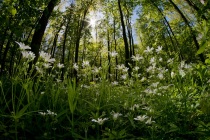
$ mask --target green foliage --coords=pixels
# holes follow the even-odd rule
[[[130,71],[125,65],[125,54],[122,36],[120,18],[117,1],[100,0],[76,1],[62,11],[62,6],[69,5],[61,2],[52,14],[45,32],[37,63],[33,63],[35,56],[32,48],[26,45],[31,43],[34,30],[45,8],[49,1],[42,0],[30,1],[4,0],[0,7],[0,54],[0,139],[58,139],[111,140],[119,139],[124,140],[133,139],[142,140],[149,139],[153,140],[166,139],[194,139],[199,140],[210,139],[210,87],[210,72],[209,37],[210,31],[208,3],[202,4],[198,1],[190,0],[197,6],[198,10],[185,1],[173,0],[189,21],[189,26],[184,22],[182,17],[176,13],[174,7],[167,1],[157,0],[121,1],[127,37],[129,41],[129,60]],[[101,17],[97,21],[94,28],[89,25],[89,21],[97,16],[98,10]],[[205,54],[205,64],[199,63],[197,58],[198,54]],[[198,50],[193,43],[194,39],[191,34],[194,34],[200,48]],[[76,44],[79,43],[78,60],[75,60]],[[135,24],[132,20],[133,11],[137,12]],[[135,39],[132,45],[132,38],[139,38],[139,42]],[[127,32],[132,32],[136,30],[132,35]]]
[[[68,79],[66,73],[63,80],[59,80],[62,72],[53,65],[49,74],[48,68],[43,68],[42,74],[38,70],[35,78],[28,77],[25,73],[24,69],[30,61],[26,61],[16,66],[16,71],[22,73],[16,73],[11,77],[1,77],[1,95],[0,101],[1,105],[0,138],[9,138],[13,135],[12,139],[20,139],[23,133],[25,138],[31,137],[39,139],[105,139],[202,139],[208,139],[210,130],[209,125],[210,104],[209,98],[209,65],[197,64],[188,64],[182,60],[181,64],[176,57],[166,57],[164,49],[163,51],[160,46],[155,49],[149,47],[141,53],[132,58],[135,63],[133,67],[132,77],[125,76],[127,73],[126,67],[122,65],[115,66],[119,71],[118,75],[119,79],[114,82],[114,77],[108,80],[106,72],[110,66],[107,64],[98,69],[94,66],[90,66],[87,62],[83,63],[82,70],[79,74],[81,75],[79,83],[74,79]],[[44,58],[40,58],[37,66],[42,67]]]

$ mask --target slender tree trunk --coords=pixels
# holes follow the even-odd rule
[[[195,5],[197,4],[195,4],[190,0],[185,0],[188,4],[190,6],[198,13],[202,12],[201,11],[200,8]],[[205,15],[201,13],[201,18],[205,19],[203,20],[208,20],[206,16]]]
[[[66,42],[68,30],[70,21],[70,17],[67,21],[67,23],[64,35],[63,47],[62,52],[62,62],[61,60],[62,64],[64,64],[65,67],[65,64],[65,56],[66,46]],[[62,69],[61,77],[62,81],[64,78],[65,68],[64,66]]]
[[[31,45],[31,50],[35,55],[36,56],[33,63],[36,63],[38,59],[39,55],[39,52],[41,44],[42,39],[48,22],[49,18],[50,17],[52,13],[54,8],[56,5],[58,1],[59,0],[51,0],[48,4],[48,5],[43,12],[43,13],[39,21],[37,26],[36,26],[35,30],[32,40],[30,47]],[[31,63],[29,70],[30,70],[32,65]]]
[[[85,9],[83,16],[83,17],[80,22],[79,25],[79,29],[77,35],[75,46],[75,63],[78,63],[79,50],[81,35],[82,37],[82,31],[84,27],[84,22],[86,17],[87,11],[88,13],[88,9],[89,8]],[[77,80],[77,72],[78,71],[74,70],[74,75],[76,78]]]
[[[85,33],[83,40],[83,46],[82,57],[82,61],[86,60],[85,59],[86,53],[85,55],[86,49],[86,35]]]
[[[121,7],[121,0],[118,0],[118,4],[120,15],[121,22],[123,33],[123,37],[125,48],[125,65],[128,69],[129,67],[129,76],[131,76],[131,69],[129,65],[130,60],[129,51],[129,47],[127,39],[126,30],[124,21],[123,17],[124,19],[123,13]]]
[[[114,41],[114,46],[116,53],[117,51],[117,47],[116,34],[116,24],[115,17],[113,22],[115,23],[113,23],[114,29],[114,37],[113,35]],[[118,71],[119,70],[115,69],[115,78],[116,82],[118,78]],[[116,55],[115,60],[115,64],[118,65],[118,58]]]
[[[191,26],[190,25],[190,24],[188,20],[181,11],[175,3],[171,0],[169,0],[171,4],[172,4],[175,9],[180,15],[188,27],[189,27],[191,34],[192,37],[197,50],[199,50],[200,47],[198,42],[196,38],[196,36]],[[203,62],[204,64],[205,60],[203,53],[199,54],[199,56],[202,62]]]
[[[171,40],[172,44],[174,47],[174,51],[178,51],[179,55],[179,59],[182,60],[183,58],[183,56],[180,50],[180,45],[171,27],[168,21],[160,8],[156,5],[154,1],[152,1],[152,3],[157,9],[162,16],[164,20],[164,25],[165,23],[166,28]],[[176,43],[176,45],[175,44],[170,34],[171,33]],[[176,46],[178,47],[178,49],[175,47]]]
[[[111,68],[111,64],[110,51],[111,51],[110,46],[110,42],[109,31],[107,28],[107,40],[108,54],[108,65],[109,63],[108,72],[108,77],[110,80]]]
[[[9,37],[6,47],[4,51],[3,56],[1,63],[1,72],[3,72],[5,68],[5,64],[7,55],[10,48],[10,45],[14,32],[12,32]]]

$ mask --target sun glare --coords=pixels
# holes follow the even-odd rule
[[[90,26],[94,28],[96,25],[96,19],[94,18],[90,18],[89,25],[90,23]]]

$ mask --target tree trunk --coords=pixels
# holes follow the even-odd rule
[[[192,37],[197,50],[199,50],[200,47],[195,35],[195,34],[191,26],[190,25],[189,21],[188,20],[177,6],[172,0],[169,0],[170,2],[178,13],[179,13],[182,18],[187,26],[189,27],[191,34]],[[205,60],[203,53],[199,54],[199,56],[202,62],[203,62],[204,64]]]
[[[114,37],[114,44],[115,50],[117,53],[117,47],[116,34],[116,23],[115,18],[113,22],[114,30],[114,34],[113,39]],[[115,78],[116,82],[118,78],[118,71],[119,70],[115,69]],[[115,61],[115,65],[118,65],[118,58],[116,55]]]
[[[66,44],[67,35],[70,21],[70,17],[67,21],[67,23],[65,31],[63,44],[62,57],[62,62],[61,60],[62,64],[64,64],[65,67],[65,56]],[[64,66],[62,69],[61,79],[63,80],[64,78],[65,68]]]
[[[175,47],[175,45],[171,36],[170,33],[170,31],[175,40],[177,47],[180,47],[180,45],[171,27],[168,21],[164,15],[161,9],[156,5],[154,1],[152,1],[152,3],[157,9],[164,19],[164,21],[166,28],[171,40],[172,44],[174,47],[174,51],[178,51],[177,50]],[[179,59],[182,60],[183,58],[182,54],[180,50],[180,48],[178,48],[179,54]]]
[[[85,9],[84,13],[83,18],[80,22],[79,25],[79,29],[77,35],[76,43],[75,44],[75,62],[77,65],[78,61],[78,56],[79,52],[80,40],[82,35],[82,31],[84,27],[84,24],[87,12],[88,12],[88,8],[86,9]],[[78,71],[74,70],[74,75],[76,78],[77,81],[77,72]]]
[[[110,42],[109,31],[107,28],[107,40],[108,54],[108,65],[109,63],[108,72],[108,77],[110,80],[111,68],[111,64],[110,51],[111,51],[110,46]]]
[[[1,63],[1,71],[3,74],[5,67],[6,57],[8,52],[10,48],[10,44],[14,33],[12,32],[9,37],[6,47],[4,51],[3,56]]]
[[[31,50],[35,55],[36,56],[33,63],[35,64],[37,61],[39,56],[39,52],[41,44],[42,39],[48,22],[49,18],[50,17],[52,13],[54,8],[56,5],[58,1],[59,0],[51,0],[48,4],[48,5],[43,12],[43,13],[39,21],[37,26],[36,26],[35,30],[32,40],[30,47],[31,45]],[[29,69],[30,71],[31,67],[31,65]]]
[[[195,10],[198,14],[201,13],[201,18],[205,19],[203,20],[208,20],[207,17],[203,14],[201,12],[200,8],[195,5],[197,4],[195,4],[190,0],[185,0],[188,4],[190,6]]]
[[[132,73],[130,73],[131,69],[129,65],[130,60],[129,51],[129,47],[127,39],[126,30],[123,17],[123,13],[121,7],[121,0],[118,0],[118,4],[120,15],[121,22],[123,33],[123,37],[125,48],[125,65],[128,69],[129,67],[129,76],[132,76],[130,74]]]

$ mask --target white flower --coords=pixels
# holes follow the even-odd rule
[[[163,79],[164,77],[162,73],[159,73],[158,76],[159,79]]]
[[[149,72],[154,72],[154,71],[156,67],[153,65],[154,66],[150,66],[149,69],[148,67],[146,71]]]
[[[75,63],[74,62],[73,67],[74,69],[78,71],[79,68],[77,64]]]
[[[146,107],[146,106],[141,109],[143,109],[148,111],[152,109],[150,107]]]
[[[156,121],[152,121],[151,117],[144,123],[147,124],[151,124],[155,122]]]
[[[127,75],[125,74],[120,77],[125,80],[127,77]]]
[[[142,57],[138,54],[137,53],[135,57],[134,55],[131,57],[133,61],[138,61],[144,58]]]
[[[193,67],[189,64],[185,64],[184,67],[186,69],[191,69]]]
[[[115,51],[111,52],[109,52],[110,56],[113,57],[117,56],[119,54]]]
[[[171,59],[168,59],[167,63],[172,63],[174,59],[173,58],[169,58]]]
[[[139,107],[139,105],[138,104],[134,104],[134,107],[138,109]]]
[[[44,112],[38,112],[39,114],[43,116],[48,115]]]
[[[144,78],[143,76],[142,79],[140,81],[142,82],[146,80],[145,76]]]
[[[118,83],[119,82],[115,81],[111,83],[113,86],[118,85]]]
[[[110,114],[113,115],[113,120],[118,120],[116,119],[120,116],[122,116],[122,114],[117,112],[116,114],[113,110]]]
[[[137,67],[136,65],[133,69],[134,71],[138,71],[139,69],[138,65]]]
[[[28,58],[26,59],[33,60],[35,58],[35,54],[33,52],[29,51],[23,51],[21,52],[23,57],[24,58]]]
[[[83,61],[82,66],[84,67],[88,67],[89,65],[89,61]]]
[[[122,69],[123,72],[127,72],[129,68],[125,67],[126,68]]]
[[[158,46],[158,48],[156,50],[157,53],[160,53],[162,50],[162,46]]]
[[[108,120],[108,118],[103,118],[105,119],[99,118],[96,120],[97,119],[92,119],[92,121],[98,123],[100,125],[101,125],[105,122],[104,121]]]
[[[182,77],[183,77],[187,74],[183,71],[185,70],[180,69],[179,72],[179,73],[181,76]]]
[[[44,68],[47,68],[45,69],[52,67],[50,64],[51,63],[45,63],[43,64]]]
[[[204,0],[200,0],[200,2],[204,5],[205,5],[205,1]]]
[[[153,56],[150,60],[150,64],[156,63],[155,62],[155,58]]]
[[[184,68],[185,64],[185,61],[181,61],[180,66],[180,68]]]
[[[175,77],[175,73],[173,72],[171,72],[171,78],[174,78]]]
[[[119,70],[123,70],[125,68],[124,64],[120,64],[122,65],[117,65],[117,69]]]
[[[141,116],[137,116],[137,117],[133,119],[135,120],[143,122],[144,121],[149,117],[145,115],[139,115]]]
[[[40,57],[44,59],[45,62],[53,63],[55,60],[54,58],[51,58],[51,55],[42,51],[40,53]]]
[[[56,79],[57,83],[59,83],[63,81],[59,79]]]
[[[154,92],[150,89],[148,88],[144,90],[145,93],[152,94]]]
[[[144,52],[147,53],[151,53],[154,49],[155,48],[150,48],[148,45],[146,49]]]
[[[47,114],[53,116],[57,116],[57,113],[53,112],[49,110],[47,110]]]
[[[38,67],[39,66],[35,66],[36,70],[40,73],[43,74],[43,69]]]
[[[31,48],[23,43],[15,41],[19,46],[21,50],[31,49]]]
[[[44,116],[49,115],[54,116],[58,115],[56,113],[49,110],[46,111],[48,112],[37,112],[41,115]]]
[[[95,68],[91,71],[95,74],[98,74],[100,71],[101,67],[97,68],[98,67],[93,67]]]
[[[157,87],[159,83],[160,82],[155,82],[157,83],[152,83],[151,87],[152,86],[153,87]]]
[[[159,58],[159,60],[161,63],[163,59],[161,58]]]
[[[64,68],[64,64],[62,64],[58,63],[57,66],[59,69]]]

